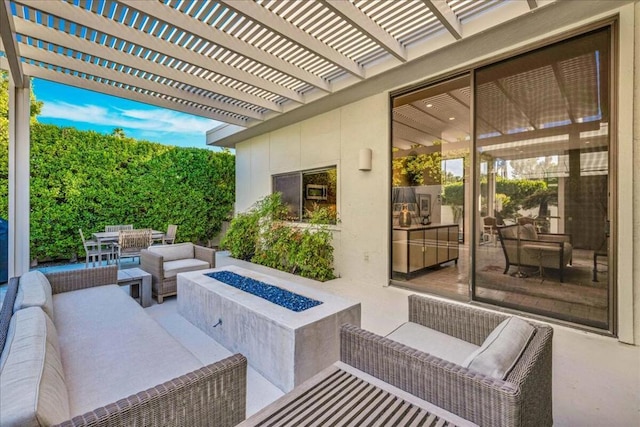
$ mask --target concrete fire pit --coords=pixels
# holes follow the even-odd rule
[[[283,391],[287,392],[339,359],[339,328],[344,322],[360,326],[360,304],[316,289],[234,266],[228,266],[223,268],[178,274],[178,310],[180,314],[232,352],[239,352],[246,356],[250,365]],[[260,282],[268,286],[273,286],[322,303],[297,312],[207,276],[206,274],[221,271],[230,272]]]

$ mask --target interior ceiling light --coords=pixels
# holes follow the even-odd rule
[[[433,104],[426,104],[427,109],[428,108],[432,108],[433,106]]]
[[[451,121],[455,120],[455,117],[449,117],[450,122]]]

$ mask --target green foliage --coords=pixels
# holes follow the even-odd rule
[[[335,214],[326,208],[315,209],[309,213],[310,219],[309,224],[297,226],[285,222],[287,207],[282,203],[280,193],[275,193],[258,201],[248,212],[240,214],[233,219],[221,245],[225,249],[234,257],[317,280],[324,281],[334,279],[332,235],[326,224],[336,220]]]
[[[102,230],[108,224],[132,224],[136,227],[164,230],[169,223],[178,225],[178,241],[189,241],[204,244],[220,230],[222,221],[231,209],[235,196],[235,157],[227,152],[216,153],[209,150],[172,147],[130,138],[35,123],[31,129],[31,257],[41,259],[70,259],[76,254],[84,255],[78,231],[81,227],[86,234]],[[0,216],[7,218],[7,179],[6,158],[0,165]],[[0,137],[0,151],[6,156],[7,140]]]
[[[332,234],[326,225],[303,229],[299,245],[293,247],[295,252],[293,257],[295,269],[294,272],[304,277],[324,281],[335,278],[333,271],[333,257]]]
[[[231,222],[229,227],[221,243],[222,248],[228,250],[231,256],[238,259],[249,261],[253,258],[256,252],[256,244],[259,234],[259,216],[255,210],[238,214]]]
[[[454,206],[460,206],[464,205],[464,182],[454,182],[443,186],[443,204]]]

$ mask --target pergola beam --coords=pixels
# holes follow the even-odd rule
[[[25,79],[20,60],[20,56],[15,35],[13,16],[10,10],[10,5],[8,0],[0,0],[0,38],[8,63],[8,67],[12,77],[15,87],[26,87],[28,84]]]
[[[329,46],[284,19],[273,13],[271,13],[263,7],[252,1],[243,1],[219,0],[218,2],[259,23],[294,43],[312,52],[348,72],[359,79],[364,79],[364,69],[354,61],[341,54]]]
[[[440,0],[422,0],[425,4],[453,37],[457,40],[462,39],[462,24],[446,1]]]
[[[231,78],[282,96],[299,103],[304,103],[302,95],[295,91],[240,69],[212,59],[190,50],[182,48],[177,48],[174,44],[99,15],[92,12],[65,2],[42,1],[37,3],[37,9],[43,12],[97,31],[116,38],[151,50],[161,54]],[[27,2],[26,6],[31,6]]]
[[[353,26],[361,31],[392,55],[403,63],[407,61],[407,53],[405,48],[393,37],[383,29],[374,21],[348,1],[340,0],[318,0],[337,14],[347,21]]]
[[[312,73],[297,67],[269,53],[229,35],[228,34],[187,15],[167,5],[157,2],[126,0],[119,0],[119,3],[162,21],[205,40],[211,41],[217,45],[231,51],[311,85],[326,92],[331,92],[330,83]]]
[[[228,122],[230,118],[208,110],[188,104],[182,104],[162,97],[134,91],[113,85],[109,85],[70,74],[67,74],[30,64],[24,64],[25,73],[29,76],[56,82],[62,84],[105,94],[148,104],[206,118],[212,120]],[[246,127],[252,123],[250,121],[239,126]],[[0,60],[0,68],[4,62]]]
[[[170,85],[155,82],[120,71],[67,56],[47,51],[27,45],[21,45],[22,53],[24,57],[81,73],[121,83],[183,100],[221,111],[228,111],[228,107],[219,101],[210,99],[207,97],[195,94]],[[262,115],[257,113],[246,110],[244,117],[262,119]],[[223,116],[230,118],[233,116]]]
[[[198,76],[180,71],[171,67],[161,65],[148,60],[77,37],[22,19],[16,19],[16,32],[33,38],[95,57],[100,58],[142,71],[183,83],[198,89],[206,90],[278,112],[282,112],[282,107],[275,103],[259,97],[209,80]],[[224,108],[233,113],[246,115],[258,119],[262,119],[261,114],[230,104],[225,104]],[[222,108],[222,103],[216,108]]]

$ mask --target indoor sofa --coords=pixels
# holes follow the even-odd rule
[[[215,267],[215,250],[190,243],[179,243],[181,244],[161,245],[155,245],[141,251],[140,260],[140,265],[142,269],[152,275],[152,287],[153,295],[156,296],[158,303],[162,303],[165,296],[177,295],[177,281],[176,276],[178,273],[201,270]]]
[[[238,354],[206,366],[169,334],[117,285],[117,266],[110,266],[44,275],[36,270],[10,280],[0,315],[0,410],[2,426],[105,426],[158,425],[233,426],[244,419],[246,403],[246,359]]]
[[[559,282],[563,282],[565,267],[572,263],[572,252],[571,235],[554,233],[539,233],[533,224],[528,223],[523,225],[513,225],[498,227],[498,231],[506,263],[504,274],[507,274],[511,266],[521,266],[538,267],[542,276],[545,268],[559,269]]]

